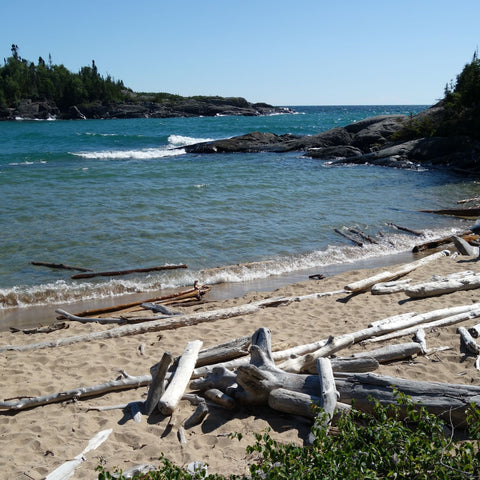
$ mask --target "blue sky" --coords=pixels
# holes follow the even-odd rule
[[[289,0],[177,0],[173,1],[153,0],[83,0],[79,2],[64,0],[1,0],[0,56],[9,57],[11,43],[18,44],[20,56],[36,63],[40,55],[46,60],[51,53],[53,63],[63,64],[74,73],[94,59],[101,75],[109,74],[136,91],[168,92],[187,96],[199,95],[242,96],[253,102],[264,102],[279,105],[431,104],[442,98],[445,84],[456,77],[480,43],[480,0],[445,0]]]

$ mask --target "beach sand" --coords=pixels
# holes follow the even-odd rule
[[[215,407],[201,425],[186,430],[187,445],[180,445],[175,429],[169,432],[167,427],[168,419],[159,414],[135,422],[119,410],[97,411],[88,408],[145,400],[148,386],[82,400],[61,402],[14,413],[0,412],[0,470],[5,478],[40,480],[63,463],[79,454],[99,431],[112,428],[113,432],[105,442],[85,455],[85,460],[76,470],[74,479],[96,479],[95,468],[102,460],[110,471],[117,467],[125,470],[139,464],[158,464],[161,453],[180,466],[196,460],[206,462],[211,473],[245,473],[255,457],[245,453],[246,446],[253,443],[253,432],[262,432],[269,426],[275,439],[303,444],[310,430],[310,420],[273,411],[268,408],[241,408],[231,411]],[[373,321],[409,311],[421,313],[441,308],[476,303],[480,297],[477,289],[417,300],[409,300],[405,294],[373,295],[369,292],[351,296],[340,294],[263,309],[256,313],[178,329],[111,339],[78,343],[68,346],[19,352],[9,351],[0,354],[2,376],[0,401],[23,396],[38,396],[103,383],[118,377],[121,369],[132,375],[145,375],[166,351],[180,356],[188,341],[199,339],[205,348],[245,335],[250,335],[261,326],[271,329],[273,348],[285,348],[344,333],[360,330]],[[465,384],[480,384],[480,372],[474,368],[475,356],[463,353],[455,325],[427,332],[427,347],[450,346],[451,350],[381,366],[378,373],[413,379]],[[211,302],[181,309],[189,312],[209,310],[243,304],[271,296],[289,296],[340,290],[347,284],[393,267],[351,271],[321,280],[306,280],[269,293],[249,293],[243,297]],[[72,322],[68,329],[46,334],[27,335],[20,333],[0,332],[1,346],[33,343],[106,329],[111,327]],[[480,264],[467,257],[444,257],[409,274],[413,282],[425,281],[436,275],[465,270],[480,271]],[[179,418],[184,419],[190,416],[195,407],[182,400],[178,408]],[[338,354],[344,356],[367,347],[356,345]],[[228,437],[231,432],[243,433],[242,441]],[[410,336],[390,342],[410,341]],[[458,325],[469,326],[479,322],[471,321]],[[379,343],[368,346],[371,350],[383,344]]]

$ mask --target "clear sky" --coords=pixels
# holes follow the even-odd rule
[[[242,96],[253,102],[265,102],[278,105],[432,104],[442,97],[446,83],[453,79],[471,59],[480,42],[480,0],[241,0],[80,0],[0,0],[0,56],[9,57],[11,44],[18,44],[21,57],[37,63],[39,55],[46,59],[51,53],[53,63],[62,64],[75,73],[94,59],[100,73],[119,79],[135,91],[167,92],[186,96],[201,95]]]

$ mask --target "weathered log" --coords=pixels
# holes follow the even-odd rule
[[[457,328],[457,332],[460,336],[463,343],[468,351],[473,354],[478,355],[480,354],[480,346],[476,343],[474,339],[466,328],[462,327]]]
[[[460,279],[452,279],[426,282],[408,286],[404,291],[407,296],[411,298],[424,298],[446,294],[458,291],[465,291],[480,288],[480,275],[476,274]]]
[[[354,358],[373,358],[380,363],[385,363],[402,359],[408,358],[421,352],[422,348],[420,344],[415,342],[406,343],[395,345],[391,345],[371,351],[356,353],[351,356]]]
[[[49,333],[62,329],[70,328],[65,322],[58,322],[51,325],[38,327],[31,329],[30,328],[20,329],[14,327],[10,327],[10,331],[13,333],[21,332],[25,334]]]
[[[74,270],[82,272],[92,272],[92,269],[90,269],[82,267],[66,265],[62,263],[53,263],[34,261],[29,262],[33,265],[38,266],[44,266],[49,268],[58,269],[63,269]]]
[[[320,406],[326,414],[326,418],[322,422],[330,423],[333,416],[336,405],[339,395],[336,389],[335,384],[332,367],[329,359],[325,358],[319,358],[317,361],[317,366],[320,388]]]
[[[66,480],[72,477],[77,466],[78,466],[85,461],[85,455],[92,450],[94,450],[106,440],[114,429],[110,429],[104,430],[96,434],[93,438],[89,440],[87,447],[79,454],[72,459],[64,463],[45,477],[45,480]]]
[[[473,338],[478,338],[480,335],[480,324],[478,324],[471,327],[468,329],[470,334]]]
[[[158,409],[165,415],[171,415],[184,393],[192,374],[202,343],[199,339],[188,343],[183,354],[178,362],[177,368],[167,388],[158,403]]]
[[[75,399],[86,398],[109,392],[127,389],[136,388],[143,386],[149,385],[151,381],[151,375],[146,375],[135,377],[123,378],[88,387],[81,387],[71,390],[55,393],[48,395],[36,397],[26,397],[16,401],[6,401],[0,402],[0,410],[21,410],[47,404],[60,402],[75,398]]]
[[[385,271],[368,278],[355,282],[345,286],[345,290],[354,293],[365,291],[369,289],[376,284],[382,282],[390,281],[403,276],[415,270],[416,269],[442,257],[449,254],[448,249],[441,252],[437,252],[433,254],[410,263],[403,265],[395,270],[391,271]]]
[[[162,357],[162,358],[158,364],[154,365],[150,370],[152,376],[152,380],[144,406],[144,410],[147,415],[150,415],[157,406],[160,399],[165,391],[165,377],[168,369],[173,360],[173,356],[169,352],[165,352]]]
[[[85,341],[91,341],[99,339],[116,338],[123,336],[139,334],[150,332],[179,328],[185,326],[190,326],[205,322],[212,322],[217,320],[255,313],[264,308],[288,304],[294,302],[313,299],[345,293],[344,289],[336,291],[316,293],[299,296],[269,298],[243,305],[227,308],[189,314],[179,315],[174,318],[165,319],[164,317],[151,321],[130,325],[126,325],[110,329],[106,331],[94,332],[87,334],[74,336],[47,342],[42,342],[25,345],[7,345],[0,348],[0,353],[4,351],[25,351],[43,348],[51,348],[59,346],[63,346]]]
[[[454,244],[458,251],[461,255],[472,256],[478,256],[479,252],[479,248],[471,245],[465,240],[464,239],[457,236],[453,236],[452,239]]]
[[[168,265],[152,267],[144,268],[131,269],[118,271],[110,271],[96,272],[76,274],[71,276],[72,279],[86,279],[93,278],[99,276],[116,276],[127,275],[133,273],[145,273],[153,271],[158,271],[174,269],[180,269],[189,268],[185,263],[180,265]]]
[[[214,388],[214,389],[205,390],[204,394],[206,398],[223,407],[223,408],[231,410],[231,409],[235,408],[235,401],[233,398],[219,390]]]
[[[294,415],[298,415],[313,419],[315,418],[315,412],[313,407],[320,404],[320,397],[317,395],[310,395],[285,389],[279,388],[271,391],[268,400],[268,404],[272,409]],[[341,413],[349,411],[351,406],[337,401],[336,406],[336,412]],[[336,413],[334,413],[334,421],[335,419]]]
[[[379,362],[375,358],[371,357],[358,358],[348,357],[335,357],[330,359],[333,372],[369,372],[375,370],[379,368]]]
[[[408,228],[409,227],[400,226],[394,223],[389,222],[387,225],[395,229],[407,232],[416,236],[423,236],[423,232],[421,232]]]
[[[420,345],[422,354],[427,354],[426,336],[424,328],[419,328],[415,333],[414,337],[414,341],[418,343]]]
[[[201,423],[209,412],[208,406],[204,401],[198,405],[196,409],[190,417],[185,420],[184,425],[184,429],[188,429]]]
[[[351,236],[343,232],[337,228],[335,228],[334,231],[338,234],[342,236],[350,241],[356,245],[360,247],[363,247],[363,243],[362,242],[357,240]]]
[[[377,342],[381,342],[408,335],[414,334],[418,328],[417,325],[421,324],[423,329],[452,325],[466,321],[471,319],[480,317],[480,308],[478,304],[473,304],[469,310],[448,316],[439,318],[438,320],[419,322],[415,325],[376,337],[363,340],[364,345],[365,344]],[[418,317],[430,320],[425,313],[424,315],[419,315]],[[459,309],[462,307],[453,307],[452,312],[455,308]]]
[[[377,295],[396,293],[403,292],[408,285],[411,281],[411,279],[403,279],[405,280],[400,280],[389,282],[383,282],[374,284],[371,288],[371,293]]]
[[[373,411],[373,401],[377,400],[382,404],[397,404],[397,391],[409,396],[414,403],[426,408],[429,412],[442,418],[456,427],[465,426],[466,415],[471,403],[480,406],[480,387],[476,386],[435,382],[416,381],[387,376],[382,376],[371,373],[363,374],[339,374],[335,375],[336,387],[340,394],[340,401],[347,403],[354,401],[356,409],[370,412]]]
[[[470,208],[458,208],[431,210],[419,210],[419,212],[427,213],[431,213],[443,215],[449,215],[453,216],[466,218],[473,217],[480,217],[480,207],[472,207]]]
[[[196,368],[206,365],[213,364],[248,355],[248,349],[251,343],[251,336],[243,336],[228,342],[205,349],[200,352],[196,363]]]
[[[417,312],[408,312],[406,313],[400,314],[389,317],[376,321],[374,321],[368,324],[368,327],[375,327],[381,325],[390,324],[395,323],[400,320],[401,321],[405,319],[411,318],[417,315]]]
[[[56,309],[55,312],[59,314],[63,318],[65,318],[71,321],[75,321],[83,323],[88,323],[111,324],[123,324],[128,322],[125,318],[106,318],[100,317],[96,318],[86,317],[80,317],[69,313],[62,309]]]
[[[367,235],[360,231],[356,229],[350,228],[350,232],[357,235],[366,241],[372,244],[378,244],[378,241],[377,241],[372,237],[368,235]]]

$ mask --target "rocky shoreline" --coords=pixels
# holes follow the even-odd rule
[[[296,136],[288,134],[278,135],[271,133],[252,132],[242,136],[190,145],[184,148],[189,153],[200,153],[204,154],[246,152],[284,152],[295,151],[304,152],[305,156],[328,161],[332,164],[346,163],[351,164],[369,164],[392,167],[417,169],[421,166],[432,165],[443,166],[469,173],[480,173],[480,142],[470,137],[457,135],[445,137],[434,136],[400,140],[400,133],[416,122],[427,120],[433,122],[441,122],[444,114],[442,105],[438,104],[412,117],[401,115],[385,115],[368,118],[344,127],[337,127],[314,135]]]
[[[223,115],[254,116],[293,113],[292,109],[272,106],[265,103],[251,103],[240,97],[180,97],[174,101],[156,102],[147,98],[143,99],[111,104],[95,103],[68,107],[62,110],[52,101],[45,100],[41,101],[34,101],[30,99],[21,100],[15,108],[0,107],[0,120],[40,120],[57,119],[61,120],[80,119],[113,119],[190,117]]]

